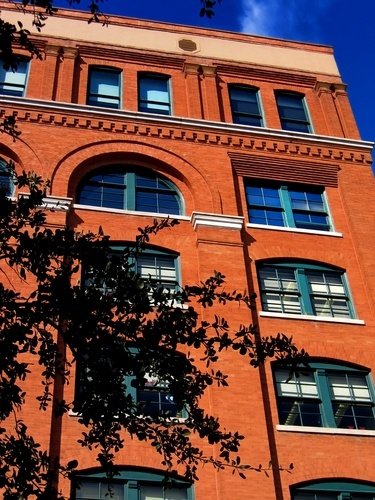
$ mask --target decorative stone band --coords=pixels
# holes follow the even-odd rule
[[[43,203],[41,206],[42,209],[54,211],[61,211],[68,212],[72,206],[73,199],[72,198],[53,196],[48,195],[43,199]],[[27,193],[23,193],[19,193],[19,197],[27,197],[30,195]]]
[[[191,222],[195,230],[200,226],[208,226],[217,228],[228,229],[241,230],[243,226],[244,221],[244,217],[228,215],[218,214],[199,212],[193,212],[191,216]]]

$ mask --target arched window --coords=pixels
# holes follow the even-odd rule
[[[301,367],[296,370],[281,364],[275,363],[273,367],[274,379],[280,424],[287,426],[322,427],[345,429],[375,430],[375,417],[374,406],[375,400],[373,382],[369,370],[342,363],[336,363],[321,361],[309,361],[308,367]]]
[[[258,266],[259,286],[260,286],[263,311],[285,314],[334,317],[339,318],[354,318],[355,316],[346,281],[344,272],[340,270],[326,266],[315,265],[305,262],[272,261],[265,262]]]
[[[256,126],[263,126],[263,119],[260,106],[259,97],[259,92],[257,88],[236,84],[229,85],[229,93],[233,123]]]
[[[12,196],[14,189],[14,182],[12,172],[8,165],[4,160],[0,159],[0,188],[1,192],[5,193],[5,195],[9,197]]]
[[[287,91],[276,91],[275,95],[282,129],[290,131],[304,132],[311,133],[312,129],[308,114],[305,98],[303,94]]]
[[[135,171],[128,167],[119,165],[115,166],[110,166],[101,168],[90,173],[83,179],[78,188],[76,203],[86,205],[136,211],[177,215],[181,214],[180,200],[177,190],[173,184],[166,180],[156,176],[149,172],[143,171]]]
[[[74,493],[72,498],[76,500],[85,500],[83,499],[98,500],[108,498],[112,498],[118,500],[194,500],[192,484],[180,478],[171,478],[166,482],[165,473],[147,469],[142,469],[120,468],[112,480],[108,480],[103,472],[82,472],[78,474],[75,479]]]
[[[297,485],[291,488],[291,496],[292,500],[375,500],[375,483],[335,479],[328,480],[312,482],[301,486]]]

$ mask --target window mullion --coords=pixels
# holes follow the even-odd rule
[[[133,376],[129,375],[125,376],[126,393],[128,394],[133,398],[133,402],[136,403],[137,401],[137,390],[136,388],[132,386],[132,381],[136,378]]]
[[[350,493],[348,492],[343,492],[338,496],[338,500],[351,500],[352,497]]]
[[[285,221],[285,225],[289,227],[295,227],[294,219],[293,215],[292,206],[291,204],[287,186],[280,186],[279,192],[281,204],[283,209],[283,214]]]
[[[296,268],[296,277],[300,294],[300,298],[302,314],[312,315],[314,314],[310,298],[310,291],[308,281],[305,272],[305,270],[301,268]]]
[[[125,491],[126,493],[125,499],[128,500],[138,500],[139,498],[139,493],[138,482],[133,480],[131,480],[126,483]]]
[[[318,389],[320,395],[321,401],[321,409],[322,423],[323,427],[328,427],[332,428],[336,427],[336,425],[332,408],[332,403],[331,396],[329,388],[327,375],[325,369],[317,369],[315,375],[317,379]]]
[[[124,191],[124,207],[128,210],[136,210],[136,174],[133,172],[127,172],[126,175],[126,188]]]

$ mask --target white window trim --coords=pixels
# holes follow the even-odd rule
[[[170,425],[168,426],[184,424],[188,418],[189,417],[169,417],[163,419],[163,423]],[[66,414],[70,417],[76,418],[80,418],[82,414],[71,409],[70,408]],[[142,420],[146,417],[143,415],[139,415],[136,417]],[[116,419],[119,417],[115,415],[114,414],[113,418]],[[161,417],[157,417],[160,419],[161,421]]]
[[[145,212],[119,209],[115,209],[106,207],[101,207],[88,205],[76,204],[72,204],[74,209],[84,210],[105,212],[110,213],[114,213],[126,215],[137,215],[150,217],[157,218],[165,218],[183,220],[190,221],[190,217],[188,216],[179,215],[163,213]]]
[[[191,222],[195,230],[200,226],[213,227],[219,228],[241,230],[243,226],[244,218],[243,216],[239,216],[220,214],[201,212],[193,212],[191,216]]]
[[[311,234],[324,236],[339,237],[343,237],[342,233],[334,231],[329,231],[315,230],[300,228],[296,228],[284,226],[275,226],[263,224],[246,223],[246,227],[251,228],[261,229],[265,229],[279,231],[295,232],[296,233]]]
[[[321,316],[298,314],[283,313],[262,311],[258,314],[262,317],[277,318],[285,319],[302,320],[325,322],[345,324],[360,325],[365,325],[365,321],[363,320],[352,318],[342,318],[325,316]]]
[[[345,435],[356,436],[360,436],[375,437],[375,430],[355,429],[328,428],[324,427],[302,426],[288,425],[276,424],[276,431],[289,432],[311,433],[318,434]]]

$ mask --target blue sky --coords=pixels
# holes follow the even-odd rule
[[[199,17],[200,0],[104,0],[102,7],[105,12],[134,17],[228,30],[324,44],[334,46],[335,56],[344,81],[348,86],[349,95],[363,140],[375,141],[375,0],[223,0],[216,8],[216,15],[210,20]],[[86,0],[81,0],[80,8],[84,8]]]

